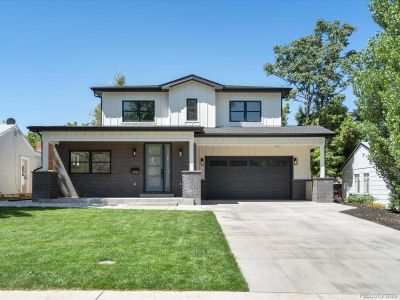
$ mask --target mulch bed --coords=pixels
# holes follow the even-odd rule
[[[348,206],[356,207],[355,208],[347,210],[341,212],[352,216],[367,220],[389,227],[400,231],[400,212],[395,212],[385,209],[376,208],[367,206],[367,205],[352,204]]]

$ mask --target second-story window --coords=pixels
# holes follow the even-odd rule
[[[261,101],[230,101],[230,122],[260,122],[261,120]]]
[[[187,99],[187,121],[197,121],[198,119],[197,103],[197,99],[191,98],[189,99]]]
[[[154,101],[122,101],[122,112],[123,122],[154,122],[155,110],[155,105]]]

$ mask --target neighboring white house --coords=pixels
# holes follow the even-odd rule
[[[345,162],[342,168],[342,177],[343,183],[342,194],[344,198],[347,198],[349,194],[371,194],[376,200],[376,201],[387,205],[390,192],[384,181],[377,172],[373,163],[369,159],[369,144],[366,142],[361,142]]]
[[[32,191],[32,176],[31,172],[36,168],[40,167],[41,163],[40,153],[34,150],[26,139],[16,124],[0,124],[0,196],[22,194],[30,194]]]

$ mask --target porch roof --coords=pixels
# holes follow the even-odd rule
[[[196,131],[195,137],[330,137],[335,135],[336,133],[332,131],[321,126],[287,126],[283,127],[231,127],[209,128],[204,128],[202,133]]]
[[[156,131],[185,132],[203,132],[203,127],[199,126],[27,126],[28,130],[35,132],[47,132],[51,131],[66,132],[90,132],[94,131],[99,132],[107,132],[114,131],[112,132],[127,131]]]

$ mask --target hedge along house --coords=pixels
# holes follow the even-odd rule
[[[223,85],[195,75],[190,75],[161,85],[92,87],[95,96],[101,98],[102,126],[30,126],[29,130],[40,133],[42,137],[43,163],[41,171],[35,174],[34,198],[75,197],[136,197],[153,195],[191,198],[198,204],[203,199],[272,199],[333,201],[332,179],[325,177],[325,139],[335,133],[320,126],[281,126],[281,99],[286,96],[291,88]],[[320,177],[312,182],[310,163],[310,150],[321,147]],[[47,149],[49,144],[54,146],[54,155],[49,165]]]

